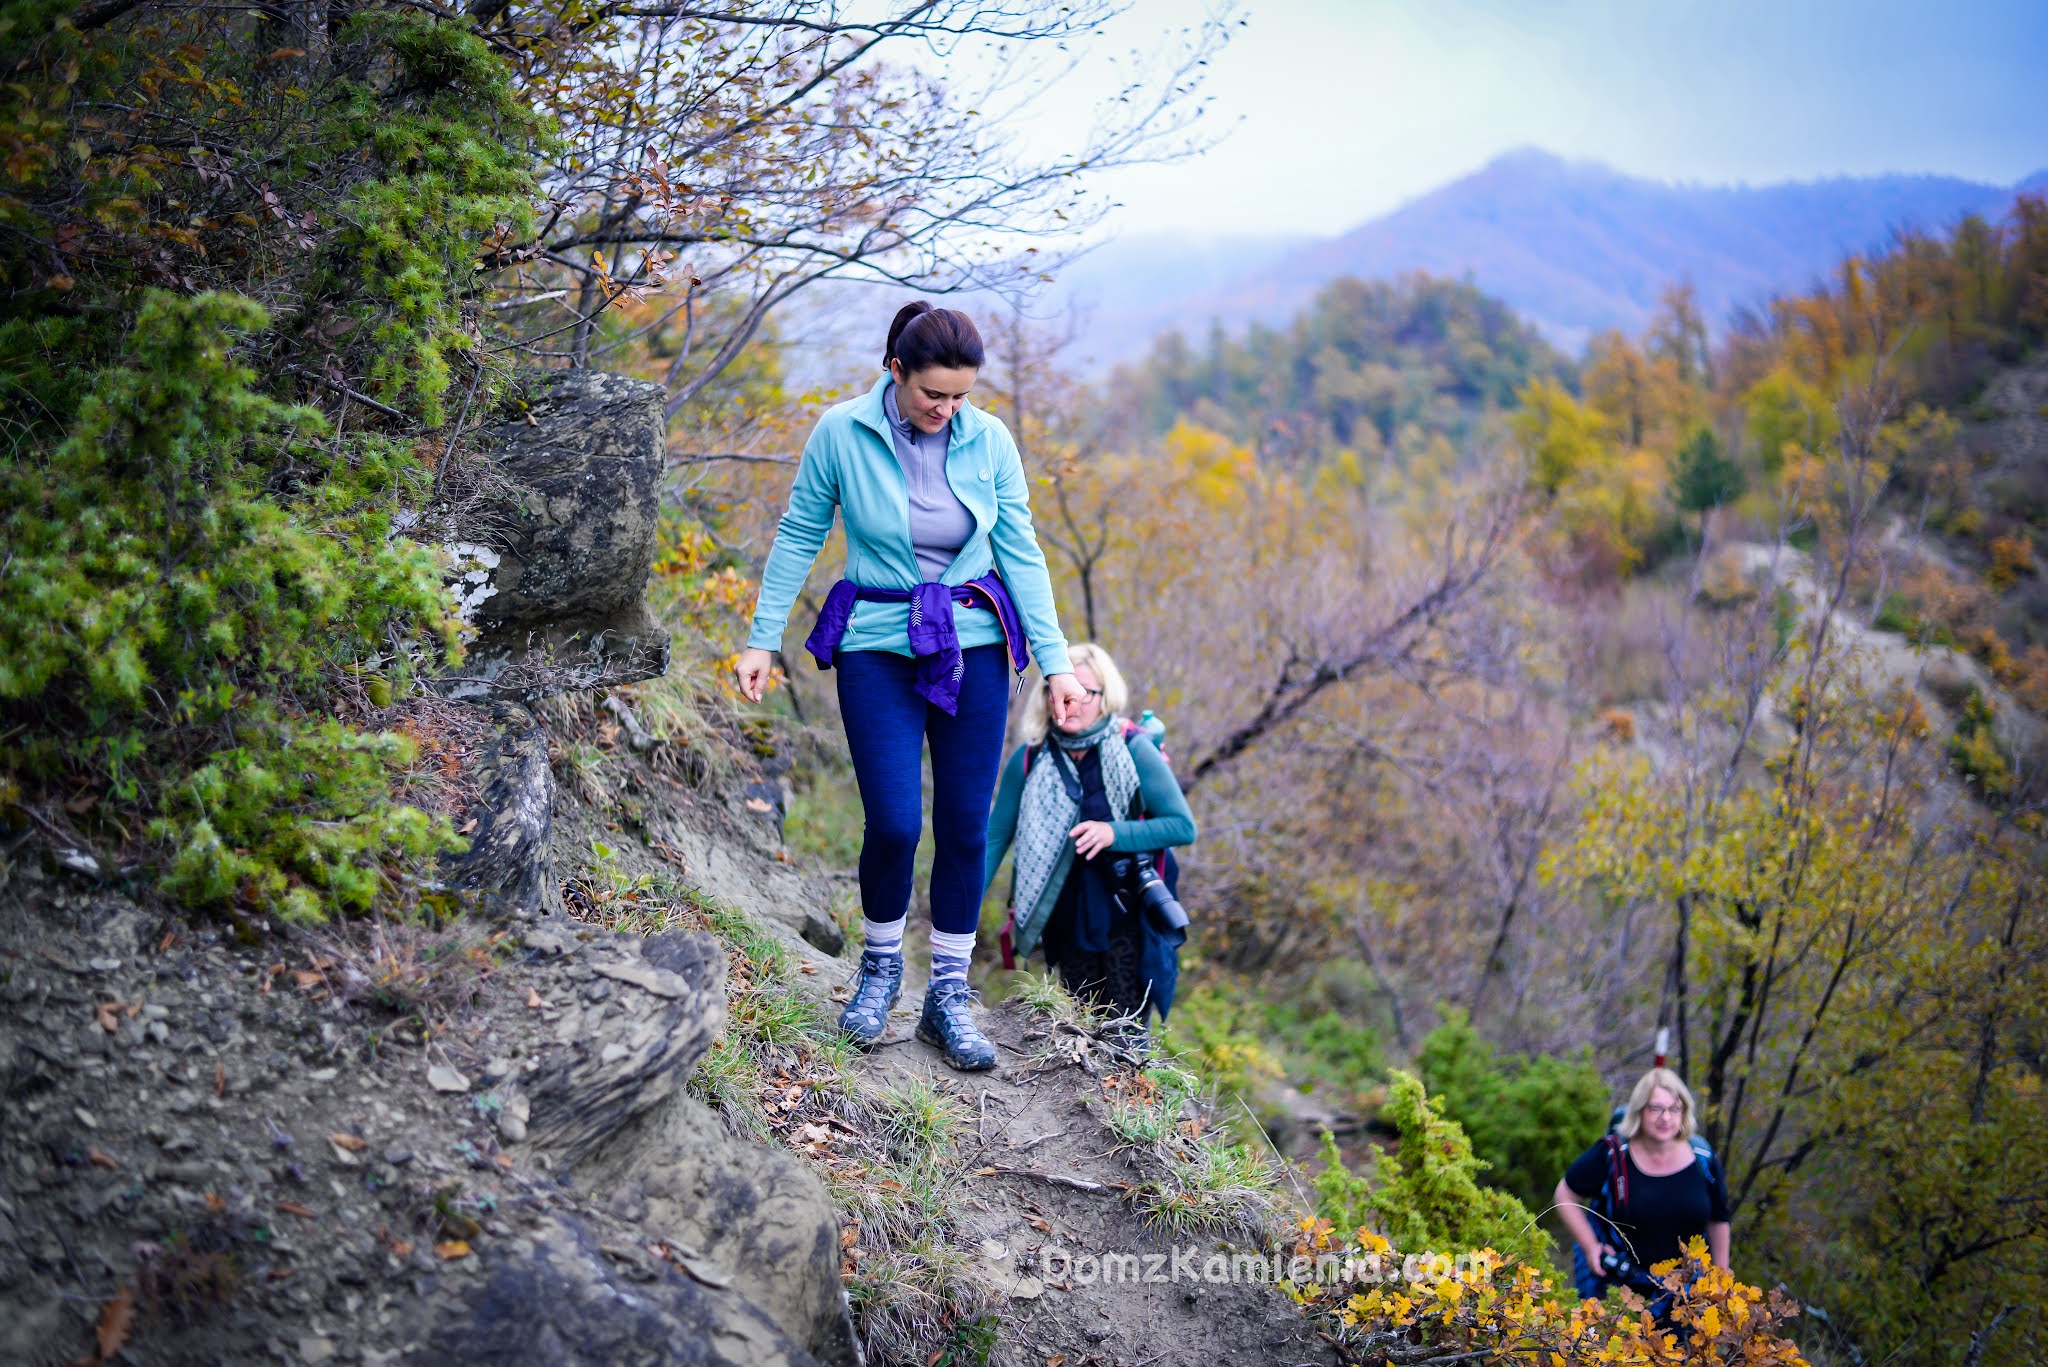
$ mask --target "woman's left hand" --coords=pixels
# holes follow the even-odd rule
[[[1049,692],[1049,709],[1055,724],[1064,726],[1073,709],[1081,705],[1088,696],[1072,672],[1050,675],[1046,681]]]
[[[1073,827],[1069,834],[1075,841],[1076,853],[1081,859],[1091,860],[1100,852],[1110,847],[1116,835],[1110,823],[1099,821],[1084,821]]]

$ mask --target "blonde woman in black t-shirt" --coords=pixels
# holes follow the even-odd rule
[[[1687,1085],[1669,1068],[1653,1068],[1636,1083],[1620,1124],[1572,1163],[1554,1193],[1559,1214],[1590,1270],[1604,1274],[1604,1285],[1634,1284],[1644,1290],[1644,1275],[1656,1264],[1680,1257],[1686,1241],[1703,1236],[1715,1267],[1727,1269],[1730,1255],[1730,1211],[1724,1177],[1711,1154],[1693,1144],[1697,1110]]]

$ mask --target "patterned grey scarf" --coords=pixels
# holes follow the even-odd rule
[[[1021,926],[1029,919],[1062,863],[1062,856],[1071,856],[1072,844],[1069,834],[1078,819],[1079,803],[1069,795],[1059,773],[1059,760],[1045,752],[1033,757],[1022,794],[1015,843],[1014,909]],[[1120,817],[1127,815],[1139,787],[1137,770],[1123,737],[1120,719],[1110,718],[1097,745],[1102,776],[1111,812]],[[1055,731],[1050,738],[1057,744],[1062,738]]]

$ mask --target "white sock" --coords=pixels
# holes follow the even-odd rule
[[[901,917],[889,922],[877,922],[864,917],[864,948],[869,952],[900,957],[903,932],[907,917]]]
[[[977,938],[976,932],[947,933],[934,930],[931,934],[931,981],[935,983],[946,978],[965,979]]]

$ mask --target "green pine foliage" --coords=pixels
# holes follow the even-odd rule
[[[1528,1209],[1511,1194],[1479,1181],[1487,1163],[1474,1155],[1472,1143],[1438,1098],[1428,1096],[1420,1079],[1399,1069],[1393,1074],[1383,1115],[1400,1137],[1393,1154],[1374,1145],[1375,1169],[1370,1179],[1349,1172],[1328,1133],[1323,1144],[1324,1170],[1313,1179],[1319,1214],[1340,1230],[1375,1228],[1401,1253],[1459,1254],[1487,1248],[1541,1267],[1547,1266],[1551,1242]]]
[[[1947,748],[1948,756],[1956,771],[1975,784],[1987,798],[2004,798],[2011,794],[2016,784],[2014,757],[2011,748],[1999,738],[1993,708],[1978,687],[1972,685],[1964,697],[1961,714]]]
[[[519,97],[508,65],[468,26],[411,8],[364,6],[310,59],[277,20],[247,9],[141,10],[83,34],[68,21],[76,4],[21,0],[0,6],[0,59],[14,75],[0,95],[0,140],[11,170],[0,207],[0,541],[0,792],[28,804],[63,796],[83,829],[184,900],[312,921],[405,892],[422,860],[461,845],[449,826],[397,800],[412,742],[346,725],[333,714],[337,681],[368,676],[371,699],[403,698],[458,647],[434,551],[402,534],[398,515],[427,501],[433,482],[418,442],[448,418],[453,360],[478,348],[476,295],[496,245],[530,234],[543,125]],[[338,405],[333,384],[346,381],[382,406]]]
[[[1746,479],[1740,463],[1723,452],[1720,442],[1710,427],[1700,427],[1679,450],[1674,461],[1673,484],[1674,500],[1680,509],[1700,513],[1735,502],[1746,489]]]
[[[354,181],[336,213],[345,226],[335,246],[333,267],[318,286],[352,298],[349,310],[373,323],[370,379],[389,403],[414,402],[424,425],[438,428],[447,418],[443,398],[451,383],[450,355],[474,348],[474,331],[463,317],[462,300],[473,291],[480,262],[497,244],[529,238],[536,195],[532,151],[546,133],[533,111],[517,99],[506,64],[467,28],[403,10],[373,10],[352,21],[346,35],[356,43],[384,42],[396,59],[397,70],[382,88],[368,81],[353,83],[332,120],[339,146],[368,148],[379,173]]]
[[[1609,1092],[1589,1056],[1570,1059],[1497,1053],[1472,1025],[1465,1011],[1449,1008],[1442,1023],[1424,1038],[1417,1058],[1418,1072],[1449,1118],[1460,1126],[1487,1169],[1487,1182],[1539,1210],[1549,1207],[1551,1195],[1568,1164],[1607,1129]]]

